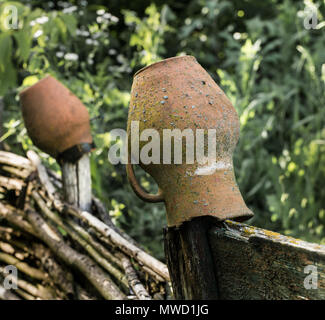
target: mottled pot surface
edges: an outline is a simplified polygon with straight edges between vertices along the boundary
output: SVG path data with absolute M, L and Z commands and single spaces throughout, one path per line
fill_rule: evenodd
M 141 167 L 153 177 L 161 189 L 166 206 L 168 226 L 177 226 L 193 217 L 209 215 L 214 216 L 220 220 L 230 219 L 241 220 L 249 219 L 253 214 L 245 205 L 235 180 L 232 160 L 232 156 L 239 137 L 239 121 L 237 113 L 228 98 L 209 75 L 192 56 L 182 56 L 164 60 L 142 69 L 135 74 L 132 88 L 128 122 L 129 146 L 131 142 L 130 135 L 130 129 L 131 121 L 140 120 L 140 134 L 144 129 L 154 128 L 163 136 L 163 129 L 188 129 L 213 129 L 217 130 L 216 146 L 217 152 L 217 159 L 213 165 L 200 165 L 197 161 L 193 164 L 185 164 L 185 148 L 183 148 L 183 164 L 162 164 L 162 139 L 160 144 L 161 154 L 161 164 L 151 164 L 147 165 L 140 163 Z M 140 149 L 148 142 L 140 142 Z M 203 149 L 208 149 L 206 144 Z
M 87 143 L 91 144 L 92 142 L 88 111 L 81 101 L 62 84 L 50 75 L 20 93 L 20 97 L 24 122 L 28 133 L 34 144 L 43 151 L 55 157 L 64 151 L 76 145 L 83 143 Z

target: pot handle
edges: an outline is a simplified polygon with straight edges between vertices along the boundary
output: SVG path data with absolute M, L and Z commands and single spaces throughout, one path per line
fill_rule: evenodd
M 134 173 L 133 166 L 129 161 L 126 166 L 127 176 L 132 188 L 138 197 L 145 201 L 153 203 L 160 202 L 164 201 L 163 193 L 161 189 L 159 187 L 157 194 L 150 194 L 143 190 L 143 189 L 138 182 L 136 178 Z

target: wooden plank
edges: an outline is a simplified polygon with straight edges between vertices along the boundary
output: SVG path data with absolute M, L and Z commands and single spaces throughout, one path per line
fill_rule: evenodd
M 209 235 L 217 278 L 219 299 L 263 299 L 267 300 L 284 299 L 325 299 L 325 246 L 306 242 L 269 231 L 238 223 L 227 220 L 224 224 L 210 229 Z M 313 283 L 310 278 L 311 272 L 305 273 L 305 267 L 310 266 L 317 267 L 317 289 L 306 289 L 304 285 Z

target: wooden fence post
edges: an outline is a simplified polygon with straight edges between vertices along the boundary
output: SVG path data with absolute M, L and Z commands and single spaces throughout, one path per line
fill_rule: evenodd
M 175 299 L 188 300 L 214 300 L 218 299 L 218 290 L 213 261 L 208 238 L 208 231 L 214 224 L 215 218 L 209 217 L 200 217 L 184 223 L 179 227 L 169 227 L 164 230 L 165 253 L 174 293 Z
M 62 177 L 64 193 L 65 200 L 70 204 L 76 206 L 82 210 L 86 211 L 91 212 L 92 195 L 91 184 L 90 162 L 89 153 L 86 153 L 75 163 L 65 161 L 61 161 Z

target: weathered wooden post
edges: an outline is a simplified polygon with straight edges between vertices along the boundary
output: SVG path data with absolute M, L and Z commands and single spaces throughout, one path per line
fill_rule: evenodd
M 65 195 L 65 200 L 70 204 L 75 205 L 81 209 L 86 211 L 91 212 L 92 195 L 90 163 L 88 147 L 87 145 L 84 151 L 86 153 L 82 155 L 80 159 L 73 161 L 67 161 L 61 158 L 61 164 L 63 187 Z
M 216 275 L 208 237 L 208 232 L 215 222 L 214 218 L 208 217 L 200 217 L 183 223 L 180 227 L 166 227 L 164 230 L 164 238 L 165 254 L 173 288 L 174 298 L 184 300 L 215 300 L 219 298 L 217 279 Z
M 89 157 L 89 153 L 93 144 L 91 135 L 88 111 L 81 101 L 59 82 L 51 76 L 48 76 L 31 87 L 21 92 L 20 97 L 22 105 L 22 112 L 26 128 L 30 137 L 35 145 L 45 152 L 56 158 L 61 166 L 64 192 L 66 201 L 70 204 L 76 205 L 83 210 L 87 211 L 91 211 L 91 199 L 92 195 Z
M 164 60 L 142 69 L 135 74 L 132 89 L 128 121 L 129 161 L 127 171 L 130 183 L 137 195 L 145 201 L 153 202 L 164 201 L 167 209 L 167 228 L 165 232 L 165 246 L 166 256 L 176 299 L 215 299 L 219 296 L 214 267 L 207 234 L 210 227 L 227 219 L 244 221 L 254 214 L 246 207 L 236 183 L 233 167 L 232 155 L 239 138 L 239 119 L 234 107 L 219 87 L 208 74 L 198 63 L 194 57 L 184 56 Z M 145 138 L 151 137 L 149 158 L 152 162 L 144 161 L 140 158 L 139 163 L 142 168 L 153 177 L 158 184 L 159 190 L 156 195 L 147 194 L 137 182 L 130 159 L 138 159 L 147 140 L 132 136 L 137 125 L 139 134 L 145 133 Z M 171 136 L 174 136 L 174 149 L 172 150 Z M 157 133 L 161 141 L 155 141 Z M 138 145 L 141 152 L 133 149 Z M 186 145 L 181 144 L 186 137 Z M 174 155 L 173 162 L 170 155 Z

